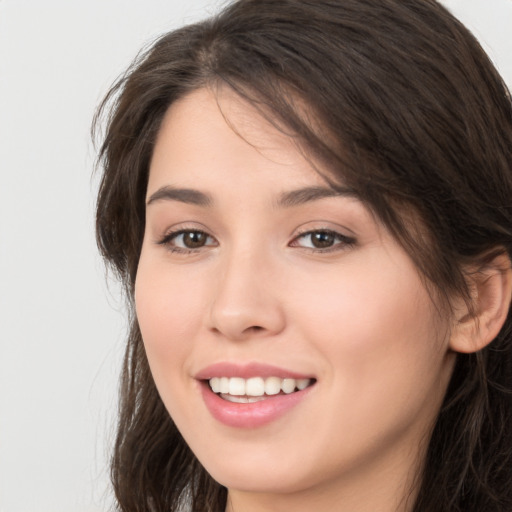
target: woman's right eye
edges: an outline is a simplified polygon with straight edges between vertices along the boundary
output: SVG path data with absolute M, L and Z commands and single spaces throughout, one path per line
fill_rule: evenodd
M 217 246 L 216 240 L 205 232 L 200 230 L 189 230 L 184 229 L 169 233 L 158 243 L 166 246 L 173 252 L 191 252 L 200 249 L 204 247 Z

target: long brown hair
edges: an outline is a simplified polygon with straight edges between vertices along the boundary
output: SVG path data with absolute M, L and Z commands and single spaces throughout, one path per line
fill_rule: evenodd
M 160 123 L 171 102 L 200 87 L 228 86 L 297 140 L 300 147 L 324 161 L 343 182 L 354 189 L 403 246 L 445 308 L 451 295 L 470 298 L 462 264 L 501 252 L 512 254 L 512 106 L 509 92 L 477 41 L 447 10 L 432 0 L 237 0 L 211 19 L 168 33 L 143 53 L 109 92 L 98 113 L 98 119 L 106 119 L 106 129 L 99 155 L 103 170 L 97 206 L 97 240 L 101 252 L 126 287 L 133 315 L 123 368 L 118 432 L 112 462 L 112 478 L 120 511 L 170 512 L 186 505 L 193 511 L 224 511 L 227 491 L 207 474 L 183 440 L 160 400 L 150 373 L 131 300 L 145 225 L 145 198 L 149 165 Z M 510 313 L 497 339 L 479 353 L 459 355 L 441 413 L 433 430 L 414 512 L 512 511 L 512 319 Z

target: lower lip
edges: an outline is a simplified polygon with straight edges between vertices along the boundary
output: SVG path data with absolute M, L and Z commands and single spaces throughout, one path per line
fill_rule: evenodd
M 234 403 L 223 399 L 212 391 L 207 382 L 200 382 L 201 390 L 204 401 L 209 411 L 214 418 L 227 426 L 239 428 L 254 428 L 262 426 L 276 420 L 298 404 L 306 397 L 313 386 L 310 386 L 303 390 L 288 394 L 273 395 L 263 400 L 251 403 Z

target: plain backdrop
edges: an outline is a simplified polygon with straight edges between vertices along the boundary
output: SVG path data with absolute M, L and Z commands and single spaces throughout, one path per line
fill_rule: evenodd
M 96 250 L 93 231 L 94 201 L 97 179 L 93 177 L 95 152 L 88 135 L 94 111 L 103 94 L 144 44 L 167 30 L 214 13 L 221 4 L 221 0 L 0 0 L 0 512 L 96 512 L 109 510 L 112 501 L 108 485 L 108 456 L 115 420 L 117 381 L 126 328 L 122 301 L 115 283 L 108 284 Z M 484 44 L 510 86 L 512 82 L 512 0 L 445 0 L 446 4 L 471 28 Z

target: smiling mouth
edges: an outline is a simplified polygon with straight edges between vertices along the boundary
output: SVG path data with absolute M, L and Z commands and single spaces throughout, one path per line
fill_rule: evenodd
M 209 388 L 221 398 L 227 401 L 237 403 L 252 403 L 268 399 L 270 397 L 283 394 L 288 395 L 305 389 L 313 384 L 316 380 L 307 378 L 301 379 L 272 377 L 253 377 L 246 379 L 238 377 L 214 377 L 208 380 Z

